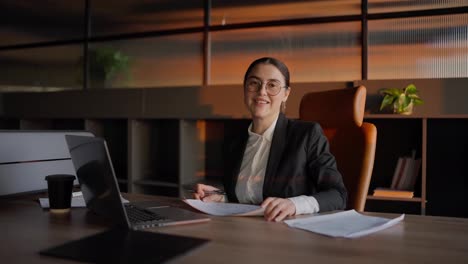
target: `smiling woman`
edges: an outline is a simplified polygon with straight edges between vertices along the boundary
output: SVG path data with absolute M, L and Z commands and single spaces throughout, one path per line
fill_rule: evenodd
M 209 202 L 237 202 L 249 204 L 259 204 L 265 208 L 265 218 L 269 221 L 281 221 L 288 216 L 340 209 L 344 209 L 347 198 L 347 193 L 340 173 L 337 169 L 335 158 L 329 151 L 329 144 L 319 124 L 314 122 L 306 122 L 287 119 L 282 112 L 291 90 L 289 70 L 284 63 L 274 58 L 265 57 L 258 59 L 251 63 L 244 76 L 244 103 L 250 113 L 252 121 L 247 129 L 230 142 L 225 142 L 224 169 L 224 186 L 226 195 L 211 193 L 218 188 L 208 185 L 198 184 L 195 189 L 194 198 Z
M 290 90 L 289 85 L 289 72 L 286 66 L 282 63 L 276 60 L 268 58 L 263 58 L 253 62 L 246 73 L 244 80 L 244 85 L 245 89 L 244 96 L 244 102 L 251 114 L 253 121 L 253 131 L 258 134 L 262 134 L 273 122 L 277 117 L 281 110 L 281 106 L 285 104 L 289 95 Z

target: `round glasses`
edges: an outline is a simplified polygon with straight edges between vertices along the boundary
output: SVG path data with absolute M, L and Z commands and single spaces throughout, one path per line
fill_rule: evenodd
M 281 88 L 285 88 L 287 86 L 282 86 L 280 81 L 276 80 L 270 80 L 265 82 L 266 86 L 266 93 L 273 96 L 278 94 L 281 90 Z M 250 92 L 256 92 L 260 91 L 264 82 L 256 78 L 248 78 L 245 83 L 245 89 Z

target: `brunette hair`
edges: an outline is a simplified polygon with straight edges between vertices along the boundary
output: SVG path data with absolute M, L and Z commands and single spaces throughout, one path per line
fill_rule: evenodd
M 248 76 L 254 67 L 258 65 L 259 64 L 270 64 L 276 67 L 282 74 L 285 80 L 285 86 L 289 88 L 290 80 L 290 76 L 288 68 L 284 63 L 277 59 L 270 57 L 264 57 L 256 60 L 251 63 L 246 72 L 244 78 L 244 85 L 246 81 Z

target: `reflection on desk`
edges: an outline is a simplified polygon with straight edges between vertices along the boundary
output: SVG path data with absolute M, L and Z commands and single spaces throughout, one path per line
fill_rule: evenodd
M 202 248 L 175 260 L 176 263 L 301 263 L 309 262 L 320 263 L 439 263 L 468 263 L 468 219 L 411 215 L 406 215 L 405 220 L 400 224 L 373 234 L 354 240 L 330 238 L 301 230 L 290 228 L 283 223 L 267 222 L 261 217 L 212 217 L 212 221 L 199 224 L 154 228 L 148 231 L 156 232 L 209 239 L 210 243 Z M 103 231 L 109 227 L 106 221 L 90 213 L 84 208 L 73 208 L 71 214 L 60 217 L 52 215 L 46 210 L 41 209 L 37 201 L 37 197 L 26 196 L 20 198 L 0 200 L 0 222 L 3 226 L 3 231 L 0 237 L 0 259 L 9 263 L 77 263 L 70 261 L 38 255 L 40 250 Z M 137 195 L 124 195 L 132 201 L 154 200 L 191 210 L 183 202 L 173 198 Z M 372 215 L 394 218 L 394 214 L 368 213 Z

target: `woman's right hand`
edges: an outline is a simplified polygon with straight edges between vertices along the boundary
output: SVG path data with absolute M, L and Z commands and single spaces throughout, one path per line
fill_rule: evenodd
M 221 190 L 215 187 L 209 185 L 201 184 L 197 184 L 194 189 L 193 197 L 198 200 L 202 200 L 204 202 L 224 202 L 226 197 L 222 194 L 217 194 L 212 192 L 222 192 Z

